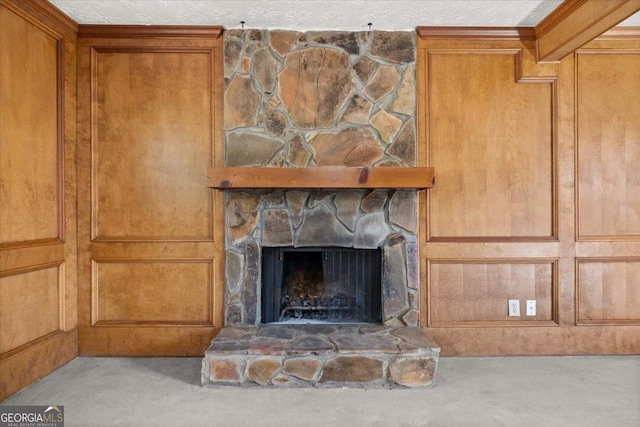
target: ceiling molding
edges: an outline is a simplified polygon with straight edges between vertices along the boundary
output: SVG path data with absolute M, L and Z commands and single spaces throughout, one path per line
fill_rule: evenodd
M 444 39 L 451 39 L 498 40 L 509 40 L 532 41 L 536 39 L 534 27 L 428 27 L 418 27 L 416 31 L 421 39 L 427 40 Z
M 23 0 L 19 1 L 13 0 L 0 0 L 0 4 L 14 11 L 21 10 L 43 21 L 46 25 L 57 28 L 66 33 L 74 38 L 78 31 L 78 24 L 66 14 L 50 3 L 33 0 Z
M 163 25 L 155 26 L 125 25 L 79 25 L 78 37 L 83 38 L 181 38 L 204 38 L 217 39 L 223 34 L 223 28 L 220 26 L 167 26 Z
M 536 47 L 538 62 L 556 62 L 639 11 L 640 7 L 640 0 L 609 0 L 605 1 L 591 0 L 577 0 L 571 1 L 567 0 L 552 12 L 535 27 L 537 40 Z
M 632 39 L 640 39 L 640 25 L 635 27 L 616 27 L 609 30 L 602 34 L 593 40 L 609 40 Z

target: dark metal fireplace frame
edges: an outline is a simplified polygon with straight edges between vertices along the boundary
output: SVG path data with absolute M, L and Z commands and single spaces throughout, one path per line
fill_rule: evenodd
M 303 313 L 315 312 L 319 314 L 326 312 L 327 316 L 324 321 L 336 323 L 380 323 L 382 319 L 382 255 L 380 249 L 360 249 L 329 247 L 307 247 L 303 248 L 283 247 L 263 247 L 262 252 L 262 276 L 261 303 L 262 323 L 281 322 L 284 311 Z M 284 283 L 288 277 L 284 262 L 295 254 L 316 253 L 321 258 L 324 284 L 330 288 L 335 284 L 339 284 L 340 288 L 348 297 L 353 299 L 353 304 L 345 307 L 318 305 L 294 306 L 282 309 Z M 329 315 L 331 311 L 348 310 L 351 315 L 346 317 Z

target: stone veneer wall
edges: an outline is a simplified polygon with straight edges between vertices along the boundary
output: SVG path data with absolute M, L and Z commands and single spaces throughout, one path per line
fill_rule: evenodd
M 313 32 L 252 30 L 225 31 L 225 76 L 224 115 L 226 166 L 312 167 L 327 166 L 407 167 L 416 165 L 415 84 L 415 34 L 411 32 Z M 225 308 L 225 325 L 230 326 L 259 324 L 261 246 L 333 246 L 383 249 L 383 319 L 386 324 L 416 326 L 418 317 L 418 260 L 416 238 L 416 192 L 387 190 L 229 191 L 225 195 L 227 238 Z

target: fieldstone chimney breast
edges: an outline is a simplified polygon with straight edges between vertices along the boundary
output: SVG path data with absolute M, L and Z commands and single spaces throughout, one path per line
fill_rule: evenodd
M 225 31 L 225 166 L 310 168 L 323 166 L 412 167 L 416 165 L 415 97 L 415 35 L 411 32 L 327 32 L 266 31 L 253 29 Z M 225 326 L 252 326 L 260 324 L 261 247 L 338 247 L 382 250 L 383 323 L 394 326 L 416 326 L 418 321 L 418 264 L 416 222 L 417 193 L 413 190 L 231 190 L 225 193 L 227 252 L 225 307 Z
M 329 189 L 316 184 L 315 189 L 281 186 L 277 188 L 255 183 L 237 191 L 224 186 L 226 207 L 225 326 L 205 353 L 202 369 L 202 384 L 214 386 L 228 385 L 278 387 L 429 387 L 435 384 L 439 349 L 418 326 L 420 277 L 417 232 L 417 190 L 390 188 Z M 415 73 L 415 34 L 411 32 L 308 32 L 252 30 L 225 31 L 225 92 L 224 97 L 225 167 L 295 168 L 296 175 L 256 172 L 263 175 L 296 177 L 315 167 L 362 167 L 366 177 L 377 167 L 411 168 L 416 166 Z M 299 314 L 316 310 L 339 313 L 340 323 L 297 324 Z M 351 306 L 371 316 L 350 315 Z M 320 316 L 321 320 L 338 323 L 331 314 Z M 338 288 L 328 300 L 327 289 Z M 296 289 L 305 289 L 304 295 L 293 295 Z M 349 295 L 348 286 L 358 290 Z
M 290 31 L 230 30 L 225 32 L 225 104 L 226 166 L 266 166 L 305 167 L 329 165 L 360 166 L 415 166 L 415 35 L 411 32 L 315 32 L 301 33 Z M 252 139 L 244 146 L 237 141 L 247 140 L 248 133 L 280 140 L 280 146 L 268 139 Z M 256 153 L 248 153 L 248 146 L 253 147 Z M 270 146 L 260 148 L 261 142 Z

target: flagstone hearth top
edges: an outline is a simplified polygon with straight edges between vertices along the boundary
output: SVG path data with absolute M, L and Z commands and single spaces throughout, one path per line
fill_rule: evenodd
M 288 387 L 427 387 L 435 384 L 437 362 L 440 349 L 421 328 L 409 327 L 393 327 L 369 324 L 347 325 L 316 324 L 302 325 L 290 325 L 279 324 L 254 327 L 225 327 L 212 342 L 205 354 L 202 376 L 203 385 L 212 386 L 222 385 Z

